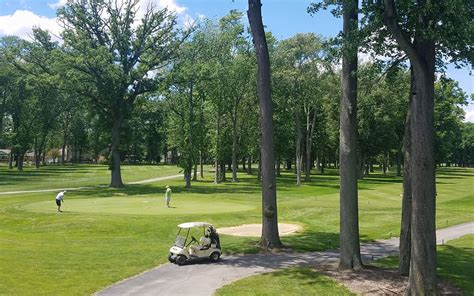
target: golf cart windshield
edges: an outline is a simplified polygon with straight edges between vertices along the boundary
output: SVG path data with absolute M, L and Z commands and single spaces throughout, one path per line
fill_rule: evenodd
M 183 237 L 178 235 L 175 240 L 174 245 L 179 247 L 183 247 L 185 246 L 186 238 L 187 237 Z

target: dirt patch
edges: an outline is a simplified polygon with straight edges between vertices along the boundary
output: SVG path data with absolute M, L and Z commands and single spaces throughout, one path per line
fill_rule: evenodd
M 337 269 L 337 266 L 329 265 L 323 266 L 316 266 L 316 270 L 332 278 L 344 286 L 352 292 L 361 295 L 403 295 L 408 283 L 408 277 L 399 275 L 397 271 L 398 270 L 381 268 L 370 266 L 366 266 L 364 270 L 355 271 L 347 270 L 341 270 Z M 450 283 L 442 280 L 438 279 L 438 290 L 441 295 L 462 295 L 462 291 Z
M 260 237 L 262 232 L 262 224 L 245 224 L 233 227 L 226 227 L 218 229 L 218 233 L 222 234 L 238 236 L 255 237 Z M 279 233 L 280 236 L 284 236 L 293 234 L 302 230 L 302 227 L 296 224 L 278 223 Z

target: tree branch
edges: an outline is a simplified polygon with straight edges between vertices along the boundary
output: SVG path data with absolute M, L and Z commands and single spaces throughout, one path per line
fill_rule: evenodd
M 400 47 L 404 50 L 406 54 L 415 67 L 419 67 L 419 69 L 423 69 L 423 64 L 422 66 L 421 60 L 413 44 L 410 39 L 400 26 L 397 21 L 397 16 L 395 4 L 394 0 L 384 0 L 383 22 L 388 28 Z

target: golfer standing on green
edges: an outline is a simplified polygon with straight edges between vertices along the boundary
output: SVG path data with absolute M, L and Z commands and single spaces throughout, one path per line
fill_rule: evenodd
M 62 212 L 61 209 L 61 203 L 64 202 L 64 194 L 68 191 L 63 191 L 58 193 L 55 199 L 56 203 L 56 204 L 58 207 L 57 212 Z
M 167 188 L 166 191 L 165 196 L 166 202 L 166 206 L 169 208 L 170 207 L 169 202 L 170 204 L 171 194 L 171 189 L 169 185 L 167 185 L 166 188 Z

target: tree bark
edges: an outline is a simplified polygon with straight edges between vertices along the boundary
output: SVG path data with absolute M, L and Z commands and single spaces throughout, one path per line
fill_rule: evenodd
M 220 110 L 217 110 L 217 120 L 216 133 L 216 137 L 215 154 L 216 152 L 215 159 L 215 184 L 220 183 L 221 179 L 220 164 L 220 148 L 219 144 L 221 124 L 221 119 Z M 224 170 L 224 175 L 225 173 L 225 168 Z
M 203 160 L 202 149 L 200 152 L 200 176 L 201 179 L 204 178 L 203 173 Z
M 251 168 L 252 162 L 252 157 L 253 156 L 249 155 L 247 161 L 247 174 L 251 175 L 252 173 L 252 166 Z
M 312 181 L 310 177 L 312 165 L 311 161 L 312 159 L 311 155 L 312 145 L 313 144 L 312 139 L 314 133 L 314 129 L 316 118 L 316 108 L 312 108 L 309 106 L 307 106 L 306 115 L 306 156 L 305 177 L 305 181 L 307 182 Z M 311 121 L 311 118 L 311 110 L 313 110 L 313 117 Z
M 220 179 L 222 182 L 226 182 L 227 181 L 226 174 L 226 167 L 225 162 L 226 161 L 222 160 L 220 162 Z
M 262 20 L 260 0 L 248 0 L 249 7 L 247 12 L 256 51 L 258 68 L 257 73 L 257 85 L 260 104 L 261 128 L 262 135 L 261 139 L 262 185 L 262 235 L 259 243 L 262 247 L 269 248 L 279 247 L 282 245 L 279 237 L 277 213 L 276 186 L 274 167 L 273 125 L 272 118 L 272 108 L 270 62 L 267 44 Z
M 111 145 L 110 158 L 111 182 L 109 186 L 115 188 L 120 188 L 125 186 L 122 181 L 121 172 L 120 147 L 119 148 L 120 142 L 120 130 L 123 118 L 121 112 L 116 112 L 113 119 L 112 134 L 112 141 Z
M 64 165 L 65 163 L 65 152 L 66 144 L 64 139 L 62 147 L 61 164 Z
M 238 182 L 237 175 L 237 139 L 238 141 L 237 132 L 237 108 L 238 100 L 235 104 L 233 112 L 234 113 L 232 119 L 233 132 L 232 149 L 232 182 Z
M 427 57 L 429 64 L 429 69 L 414 69 L 415 77 L 416 93 L 413 98 L 413 111 L 411 130 L 411 176 L 412 184 L 411 243 L 411 259 L 409 281 L 407 292 L 412 295 L 428 295 L 435 294 L 437 290 L 436 267 L 436 257 L 435 196 L 436 192 L 435 177 L 434 146 L 433 116 L 434 108 L 434 45 L 419 46 L 419 51 L 433 57 Z
M 22 152 L 18 154 L 17 166 L 17 170 L 19 171 L 23 171 L 24 165 L 24 152 Z
M 14 152 L 14 151 L 13 147 L 10 152 L 9 163 L 9 169 L 13 169 Z
M 434 104 L 435 42 L 427 38 L 421 38 L 419 32 L 415 32 L 413 42 L 398 24 L 396 8 L 394 0 L 384 0 L 384 8 L 383 19 L 385 24 L 401 48 L 407 55 L 413 68 L 415 79 L 415 93 L 413 97 L 411 123 L 411 178 L 412 200 L 411 223 L 411 259 L 408 285 L 406 295 L 432 295 L 437 293 L 436 262 L 436 232 L 435 223 L 436 203 L 435 198 L 436 194 L 434 148 L 434 133 L 433 122 Z M 419 30 L 432 29 L 433 21 L 426 16 L 420 16 L 417 20 Z M 423 1 L 418 1 L 418 5 L 422 7 L 428 5 Z
M 301 143 L 302 137 L 298 106 L 297 108 L 296 106 L 295 115 L 296 141 L 295 154 L 296 164 L 295 162 L 296 175 L 297 179 L 296 183 L 298 186 L 301 185 L 302 160 Z
M 412 108 L 411 106 L 413 101 L 412 97 L 415 91 L 414 84 L 414 76 L 413 69 L 411 69 L 411 81 L 408 107 L 405 124 L 405 133 L 403 141 L 404 164 L 403 187 L 402 209 L 400 234 L 399 253 L 399 273 L 403 275 L 408 275 L 409 273 L 411 253 L 411 202 L 412 198 L 411 181 L 411 173 L 410 169 L 411 161 L 411 122 Z
M 198 167 L 198 163 L 195 163 L 194 165 L 193 176 L 192 180 L 195 181 L 197 181 L 197 175 Z
M 342 59 L 342 91 L 340 117 L 340 258 L 339 267 L 343 269 L 362 268 L 362 263 L 360 253 L 358 209 L 358 197 L 357 178 L 358 172 L 357 139 L 357 48 L 354 44 L 353 36 L 357 30 L 358 16 L 357 12 L 358 8 L 358 0 L 352 0 L 343 2 L 343 33 L 346 42 Z

